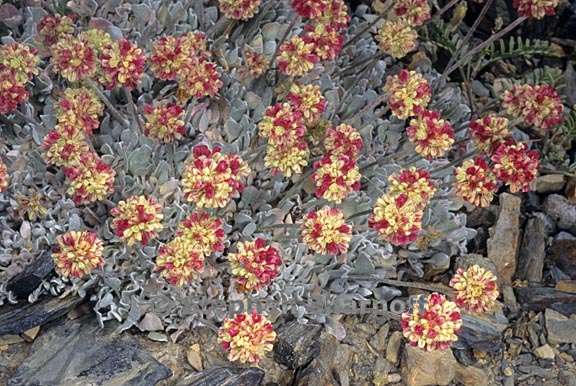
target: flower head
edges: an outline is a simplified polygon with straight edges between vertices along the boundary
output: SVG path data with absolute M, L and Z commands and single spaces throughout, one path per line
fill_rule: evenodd
M 350 17 L 348 13 L 348 8 L 344 0 L 328 0 L 328 7 L 315 18 L 314 17 L 314 21 L 319 24 L 329 25 L 336 28 L 340 30 L 347 28 L 350 20 Z
M 52 49 L 52 60 L 56 72 L 69 81 L 73 82 L 85 79 L 91 77 L 96 73 L 97 63 L 94 51 L 87 42 L 79 38 L 66 36 L 56 42 Z
M 5 114 L 10 113 L 16 110 L 18 106 L 28 100 L 29 94 L 24 84 L 17 81 L 16 80 L 13 73 L 5 69 L 0 69 L 0 114 Z
M 456 292 L 456 305 L 474 313 L 482 313 L 490 311 L 494 306 L 499 294 L 497 283 L 497 279 L 492 272 L 474 264 L 466 269 L 459 268 L 451 280 L 450 285 Z
M 195 202 L 196 206 L 201 208 L 205 207 L 212 208 L 225 207 L 235 194 L 241 191 L 243 187 L 241 180 L 249 175 L 250 169 L 238 155 L 226 155 L 221 153 L 220 148 L 215 148 L 211 150 L 205 145 L 199 145 L 193 148 L 191 160 L 187 163 L 182 178 L 183 192 L 187 201 Z
M 183 37 L 167 36 L 163 36 L 153 42 L 152 51 L 150 58 L 151 66 L 152 71 L 157 78 L 164 80 L 176 80 L 178 75 L 183 69 L 186 64 L 191 60 L 192 55 L 183 48 Z
M 525 192 L 529 191 L 538 174 L 539 162 L 540 157 L 538 151 L 534 150 L 529 150 L 526 144 L 520 143 L 515 143 L 510 140 L 501 144 L 495 151 L 491 158 L 494 164 L 493 170 L 497 179 L 510 186 L 510 191 L 514 193 L 520 191 Z
M 7 188 L 9 184 L 9 176 L 6 165 L 0 160 L 0 192 L 4 192 Z
M 268 61 L 264 55 L 255 51 L 251 49 L 246 49 L 243 51 L 244 65 L 243 70 L 247 72 L 252 76 L 255 77 L 261 76 L 265 72 L 268 67 Z
M 113 89 L 116 87 L 123 86 L 130 90 L 137 87 L 144 71 L 146 57 L 142 50 L 133 43 L 125 39 L 121 39 L 110 44 L 103 49 L 100 58 L 103 75 L 101 80 L 107 89 Z
M 185 122 L 184 124 L 183 117 L 184 109 L 175 103 L 160 103 L 155 106 L 151 105 L 144 105 L 144 114 L 146 121 L 144 128 L 144 132 L 146 136 L 168 143 L 177 140 L 182 139 L 186 133 Z
M 188 57 L 203 57 L 208 58 L 211 56 L 208 50 L 207 43 L 208 45 L 206 34 L 200 31 L 192 31 L 194 32 L 189 32 L 179 37 L 181 44 L 183 54 Z
M 564 107 L 558 93 L 554 87 L 545 84 L 532 86 L 527 83 L 522 85 L 515 85 L 511 90 L 507 90 L 504 95 L 503 106 L 509 114 L 517 118 L 522 118 L 525 124 L 534 126 L 543 130 L 548 130 L 562 123 Z
M 278 275 L 282 261 L 278 249 L 272 246 L 267 246 L 265 240 L 259 238 L 252 242 L 239 242 L 237 245 L 237 252 L 229 254 L 227 256 L 232 268 L 232 272 L 237 282 L 239 289 L 243 291 L 253 291 L 258 290 L 270 284 L 274 278 Z
M 35 221 L 38 219 L 42 219 L 46 217 L 48 210 L 45 204 L 45 196 L 37 190 L 34 190 L 28 195 L 17 193 L 15 197 L 17 205 L 15 211 L 19 217 L 27 217 L 29 221 Z
M 397 201 L 407 199 L 417 208 L 424 209 L 431 199 L 435 192 L 436 188 L 431 180 L 429 171 L 412 167 L 407 169 L 403 169 L 398 172 L 393 174 L 388 178 L 389 186 L 388 193 L 396 198 Z
M 352 227 L 345 223 L 344 215 L 341 210 L 336 208 L 325 207 L 319 210 L 311 212 L 307 214 L 302 224 L 302 235 L 303 239 L 308 246 L 317 253 L 324 254 L 342 254 L 347 252 L 351 238 Z
M 261 121 L 258 125 L 260 136 L 268 139 L 269 143 L 276 145 L 280 145 L 293 144 L 295 140 L 303 137 L 306 132 L 303 113 L 292 105 L 288 103 L 277 103 L 267 108 Z
M 307 37 L 293 36 L 290 40 L 282 44 L 279 49 L 279 54 L 277 60 L 278 67 L 281 72 L 289 76 L 301 76 L 311 71 L 319 60 L 318 56 L 314 54 L 315 46 L 312 40 Z
M 452 343 L 458 340 L 457 334 L 462 326 L 462 320 L 459 308 L 455 303 L 447 300 L 445 296 L 438 293 L 433 293 L 427 296 L 419 295 L 412 303 L 410 311 L 402 314 L 401 325 L 404 337 L 408 339 L 408 343 L 413 346 L 427 351 L 442 350 L 448 349 Z
M 94 51 L 98 55 L 100 55 L 104 49 L 104 48 L 113 43 L 112 36 L 111 38 L 110 34 L 100 29 L 95 28 L 91 28 L 79 34 L 80 39 L 86 42 Z
M 223 84 L 216 68 L 216 64 L 203 57 L 195 57 L 188 61 L 186 65 L 179 71 L 178 78 L 178 86 L 177 96 L 180 102 L 185 102 L 191 98 L 214 97 L 219 91 Z
M 70 16 L 64 15 L 45 15 L 39 22 L 37 28 L 38 39 L 45 47 L 50 47 L 62 38 L 71 37 L 74 33 L 75 28 L 74 25 L 74 21 Z
M 383 52 L 388 54 L 393 57 L 398 59 L 402 58 L 412 51 L 416 49 L 418 34 L 408 21 L 401 19 L 397 20 L 389 20 L 384 22 L 378 33 L 377 38 L 379 40 L 380 46 Z
M 159 253 L 156 259 L 155 268 L 166 281 L 172 285 L 180 287 L 191 283 L 198 278 L 204 267 L 204 255 L 199 251 L 194 248 L 187 238 L 181 237 L 175 237 L 174 239 L 159 248 Z
M 482 118 L 476 120 L 470 123 L 470 132 L 478 148 L 484 152 L 490 153 L 494 150 L 495 146 L 507 138 L 510 134 L 508 128 L 509 122 L 507 118 L 497 116 L 493 114 L 490 114 Z
M 36 50 L 24 44 L 18 43 L 8 43 L 10 44 L 0 45 L 0 72 L 8 72 L 15 83 L 23 85 L 32 79 L 34 75 L 39 74 L 38 66 L 39 62 L 39 58 L 36 53 Z
M 322 14 L 322 13 L 327 11 L 329 6 L 330 0 L 291 0 L 291 5 L 295 12 L 300 16 L 304 18 L 315 19 L 319 18 Z
M 93 131 L 99 127 L 100 123 L 99 119 L 103 112 L 104 107 L 97 96 L 92 90 L 85 88 L 67 88 L 64 92 L 62 96 L 58 101 L 57 108 L 57 119 L 60 125 L 72 126 L 82 130 L 87 135 L 91 135 Z
M 316 196 L 337 203 L 341 203 L 344 198 L 350 193 L 360 189 L 361 174 L 355 160 L 346 154 L 336 155 L 326 154 L 323 158 L 314 164 L 315 171 L 313 176 L 316 188 L 315 192 Z
M 227 18 L 237 20 L 248 20 L 252 18 L 257 12 L 261 2 L 261 0 L 219 0 L 219 9 Z
M 114 189 L 114 184 L 115 172 L 110 166 L 105 163 L 94 153 L 90 152 L 81 155 L 78 165 L 64 168 L 64 173 L 70 182 L 68 190 L 76 204 L 86 204 L 101 200 L 107 197 Z
M 176 236 L 187 240 L 191 247 L 196 250 L 207 256 L 217 252 L 222 252 L 224 249 L 224 240 L 225 236 L 222 221 L 218 218 L 214 217 L 203 211 L 198 211 L 191 214 L 179 224 L 176 234 Z
M 485 159 L 480 156 L 472 160 L 467 160 L 459 167 L 455 169 L 455 186 L 456 194 L 464 200 L 474 205 L 482 207 L 489 207 L 497 188 L 496 178 L 490 169 Z
M 291 86 L 289 94 L 285 97 L 290 103 L 295 111 L 301 112 L 306 124 L 312 124 L 319 119 L 326 108 L 326 101 L 321 92 L 320 86 L 312 84 L 304 85 L 299 85 L 295 83 Z
M 60 276 L 81 278 L 93 271 L 95 268 L 99 268 L 104 264 L 103 255 L 103 243 L 94 232 L 82 231 L 71 231 L 57 237 L 56 242 L 55 250 L 52 254 L 56 269 Z
M 82 155 L 90 152 L 90 148 L 86 142 L 85 133 L 75 126 L 67 125 L 57 125 L 54 129 L 45 136 L 42 146 L 44 153 L 44 159 L 50 164 L 60 167 L 70 167 L 79 166 Z
M 554 15 L 559 4 L 561 0 L 513 0 L 513 5 L 517 10 L 519 15 L 522 16 L 529 17 L 537 19 L 541 19 L 548 15 Z
M 123 240 L 130 246 L 139 243 L 143 245 L 147 245 L 150 239 L 157 237 L 159 231 L 163 228 L 162 223 L 163 216 L 162 207 L 155 198 L 142 196 L 130 196 L 127 200 L 119 202 L 117 206 L 109 211 L 114 218 L 111 225 L 116 235 Z
M 422 227 L 422 221 L 423 211 L 416 203 L 407 199 L 405 195 L 396 197 L 390 194 L 385 194 L 378 199 L 369 220 L 369 225 L 372 229 L 376 230 L 383 239 L 394 245 L 405 245 L 413 242 L 417 239 Z
M 416 27 L 421 25 L 425 22 L 431 18 L 430 7 L 427 0 L 395 0 L 395 3 L 393 7 L 393 12 L 395 16 L 408 22 L 411 26 Z
M 254 364 L 259 363 L 266 353 L 272 350 L 274 341 L 276 340 L 276 334 L 271 323 L 263 316 L 254 311 L 250 314 L 248 313 L 236 314 L 233 318 L 225 320 L 218 334 L 218 340 L 224 350 L 228 351 L 228 360 Z
M 417 109 L 415 118 L 411 119 L 409 127 L 406 129 L 409 140 L 414 143 L 416 152 L 426 158 L 436 158 L 444 156 L 450 149 L 454 141 L 454 131 L 452 125 L 440 117 L 440 113 L 434 111 L 422 109 Z
M 337 126 L 329 128 L 326 132 L 324 141 L 324 145 L 326 152 L 336 155 L 344 154 L 352 158 L 357 158 L 363 147 L 363 141 L 359 132 L 352 126 L 345 124 L 341 124 Z
M 417 108 L 426 108 L 430 102 L 431 96 L 431 89 L 426 79 L 420 74 L 413 71 L 401 70 L 398 74 L 387 78 L 384 88 L 385 92 L 389 95 L 388 103 L 393 114 L 400 119 L 405 119 L 416 114 Z
M 335 60 L 340 53 L 343 47 L 344 41 L 344 37 L 340 30 L 333 24 L 316 23 L 305 25 L 304 29 L 306 38 L 313 44 L 313 54 L 319 58 L 322 61 Z
M 268 143 L 266 156 L 265 157 L 265 166 L 273 169 L 273 172 L 280 172 L 289 178 L 294 174 L 301 174 L 304 167 L 308 166 L 310 151 L 307 142 L 302 139 L 295 139 L 292 143 L 280 144 Z

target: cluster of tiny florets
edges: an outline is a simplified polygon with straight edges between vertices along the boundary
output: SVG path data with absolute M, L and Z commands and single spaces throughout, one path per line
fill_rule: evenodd
M 440 113 L 434 111 L 417 108 L 415 117 L 410 122 L 409 126 L 406 130 L 408 138 L 415 146 L 415 151 L 424 157 L 429 158 L 436 158 L 444 156 L 450 149 L 454 141 L 454 131 L 452 125 L 448 122 L 441 118 Z
M 27 101 L 29 96 L 26 86 L 39 71 L 37 67 L 39 60 L 35 49 L 20 43 L 11 43 L 0 46 L 0 114 L 6 114 L 16 110 L 19 105 Z
M 551 86 L 546 84 L 534 86 L 527 84 L 515 85 L 512 89 L 505 92 L 503 102 L 503 106 L 509 114 L 517 118 L 521 118 L 526 125 L 531 125 L 543 130 L 548 130 L 562 123 L 564 107 L 557 91 Z
M 224 350 L 228 352 L 228 360 L 251 364 L 258 364 L 267 352 L 271 351 L 276 338 L 276 334 L 271 323 L 263 316 L 255 312 L 238 314 L 231 318 L 225 320 L 218 334 L 218 340 Z
M 379 31 L 377 37 L 380 47 L 384 53 L 388 54 L 393 57 L 398 59 L 402 58 L 412 51 L 416 49 L 418 36 L 416 30 L 405 20 L 400 19 L 396 20 L 388 20 L 384 22 Z
M 519 15 L 522 16 L 538 19 L 542 19 L 547 15 L 554 15 L 559 4 L 561 0 L 513 0 L 513 6 L 516 8 Z
M 308 213 L 304 219 L 302 226 L 302 237 L 304 241 L 314 252 L 322 254 L 342 254 L 347 252 L 351 238 L 352 227 L 346 224 L 343 212 L 336 208 L 324 207 L 322 209 Z
M 126 39 L 122 39 L 113 42 L 104 48 L 100 56 L 100 63 L 102 71 L 102 77 L 101 81 L 107 89 L 112 89 L 123 86 L 129 90 L 133 89 L 137 87 L 143 74 L 146 60 L 146 57 L 141 49 L 131 42 Z
M 162 207 L 155 198 L 142 196 L 133 196 L 125 200 L 119 202 L 117 206 L 110 211 L 113 218 L 111 226 L 117 236 L 127 243 L 127 245 L 131 246 L 137 243 L 147 245 L 150 240 L 156 237 L 159 231 L 163 228 L 162 223 L 163 218 Z
M 460 166 L 455 169 L 455 187 L 456 195 L 466 201 L 474 205 L 481 207 L 488 207 L 490 204 L 497 189 L 497 183 L 496 178 L 485 159 L 481 157 L 477 157 L 472 160 L 467 160 Z
M 187 163 L 182 178 L 183 193 L 187 201 L 195 203 L 197 207 L 218 208 L 225 207 L 231 199 L 243 189 L 242 179 L 248 176 L 250 172 L 249 168 L 246 164 L 238 155 L 221 153 L 220 148 L 216 147 L 212 149 L 205 145 L 197 145 L 192 152 L 192 157 Z
M 74 167 L 79 165 L 82 154 L 90 153 L 90 148 L 86 141 L 85 134 L 82 130 L 76 126 L 70 125 L 57 125 L 54 130 L 50 131 L 44 138 L 42 145 L 46 162 L 57 167 Z
M 8 187 L 9 183 L 9 177 L 7 167 L 0 159 L 0 192 L 4 192 Z
M 499 295 L 496 276 L 490 271 L 477 265 L 472 265 L 465 270 L 460 267 L 450 281 L 450 286 L 456 291 L 456 304 L 463 309 L 476 313 L 484 313 L 492 310 Z
M 64 168 L 64 172 L 69 182 L 68 192 L 72 197 L 76 204 L 88 204 L 93 202 L 102 200 L 114 191 L 114 185 L 115 171 L 103 161 L 93 152 L 81 154 L 79 163 L 74 166 Z
M 279 70 L 283 73 L 289 76 L 301 76 L 311 71 L 319 60 L 318 56 L 314 52 L 314 42 L 308 37 L 293 36 L 290 40 L 284 43 L 280 46 L 278 59 L 277 60 Z
M 144 126 L 144 134 L 149 137 L 167 143 L 177 140 L 182 139 L 186 133 L 185 123 L 183 120 L 184 109 L 176 103 L 160 103 L 154 106 L 149 104 L 144 106 L 144 115 L 146 119 L 146 122 Z
M 179 85 L 177 96 L 180 102 L 184 103 L 189 99 L 195 97 L 195 98 L 212 97 L 218 93 L 223 84 L 216 68 L 216 64 L 203 57 L 192 59 L 180 72 L 178 81 Z
M 310 41 L 313 45 L 313 54 L 321 61 L 334 60 L 340 53 L 343 47 L 344 42 L 344 38 L 339 28 L 332 24 L 316 23 L 318 24 L 307 24 L 304 29 L 306 40 Z
M 491 158 L 493 164 L 493 170 L 498 180 L 510 186 L 510 192 L 526 192 L 530 190 L 537 176 L 540 156 L 538 152 L 534 150 L 529 150 L 527 145 L 522 143 L 516 143 L 512 140 L 508 140 L 498 146 Z
M 221 253 L 224 249 L 224 239 L 225 235 L 222 221 L 204 211 L 198 211 L 192 213 L 179 224 L 176 234 L 176 236 L 185 239 L 190 244 L 192 248 L 207 256 L 216 253 Z
M 56 42 L 52 49 L 52 62 L 57 73 L 69 81 L 72 82 L 83 80 L 91 77 L 96 73 L 97 65 L 97 57 L 93 49 L 89 46 L 87 42 L 79 38 L 71 36 L 66 36 Z
M 342 154 L 326 154 L 322 159 L 314 163 L 314 170 L 315 193 L 317 197 L 322 198 L 335 203 L 341 203 L 351 192 L 360 190 L 360 186 L 361 175 L 356 160 L 348 155 Z
M 104 106 L 92 90 L 85 88 L 67 88 L 58 101 L 57 108 L 57 119 L 59 124 L 67 126 L 72 126 L 82 130 L 87 135 L 91 135 L 93 131 L 99 127 L 100 123 L 100 118 L 103 113 Z
M 267 246 L 265 240 L 261 239 L 257 239 L 252 242 L 239 242 L 237 245 L 237 252 L 229 254 L 227 257 L 230 263 L 232 273 L 235 278 L 238 289 L 242 291 L 256 291 L 270 284 L 271 282 L 279 273 L 282 260 L 278 249 L 272 246 Z
M 228 18 L 236 20 L 243 20 L 243 21 L 251 19 L 256 13 L 260 5 L 261 0 L 219 0 L 219 8 L 222 13 Z
M 155 263 L 155 268 L 166 281 L 172 285 L 180 287 L 191 283 L 197 279 L 204 268 L 205 256 L 192 245 L 187 238 L 181 237 L 176 237 L 164 245 L 160 246 L 158 254 Z
M 268 61 L 264 55 L 255 51 L 251 49 L 245 49 L 243 53 L 244 65 L 242 68 L 243 73 L 247 73 L 254 77 L 258 77 L 264 73 L 268 67 Z
M 39 22 L 37 28 L 37 38 L 40 43 L 46 47 L 49 48 L 63 38 L 74 35 L 75 29 L 73 18 L 67 15 L 45 15 Z
M 295 110 L 301 112 L 305 123 L 308 125 L 312 125 L 319 119 L 326 108 L 326 101 L 321 92 L 320 86 L 314 84 L 300 85 L 294 82 L 286 98 Z
M 416 208 L 423 209 L 426 207 L 436 191 L 436 187 L 431 180 L 430 172 L 413 167 L 407 169 L 403 169 L 398 172 L 391 175 L 388 179 L 388 189 L 387 194 L 391 195 L 396 198 L 400 198 L 400 200 L 406 200 L 411 201 Z
M 426 79 L 420 74 L 414 71 L 410 71 L 403 69 L 396 75 L 388 77 L 383 90 L 389 95 L 388 103 L 392 113 L 394 115 L 400 119 L 406 119 L 415 115 L 418 108 L 425 109 L 428 105 L 431 98 L 431 89 Z
M 100 267 L 104 264 L 103 253 L 103 243 L 95 233 L 86 231 L 72 231 L 56 237 L 56 243 L 55 250 L 52 254 L 56 270 L 62 277 L 72 277 L 81 278 L 90 273 L 95 269 Z
M 394 15 L 398 18 L 404 20 L 412 26 L 416 27 L 421 25 L 431 18 L 431 12 L 428 0 L 394 0 L 393 11 Z
M 493 114 L 490 114 L 482 118 L 476 120 L 470 123 L 470 130 L 472 138 L 473 138 L 477 148 L 482 151 L 487 153 L 491 153 L 499 143 L 508 138 L 510 134 L 508 128 L 509 122 L 507 118 L 497 116 Z
M 94 50 L 95 54 L 99 56 L 105 48 L 113 43 L 112 37 L 106 32 L 102 30 L 94 28 L 84 31 L 79 34 L 79 38 L 84 41 Z
M 353 127 L 347 124 L 341 124 L 335 127 L 331 127 L 326 131 L 326 135 L 324 141 L 324 147 L 327 153 L 337 155 L 344 154 L 354 158 L 358 157 L 363 147 L 363 141 L 359 132 Z
M 462 326 L 462 319 L 459 308 L 454 302 L 447 300 L 445 296 L 437 293 L 433 293 L 427 296 L 420 295 L 412 302 L 410 311 L 402 314 L 401 326 L 405 337 L 410 345 L 427 351 L 442 350 L 449 349 L 452 343 L 458 340 L 458 333 Z

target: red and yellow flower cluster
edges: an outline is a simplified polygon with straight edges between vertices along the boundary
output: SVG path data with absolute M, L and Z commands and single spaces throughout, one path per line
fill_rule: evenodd
M 39 59 L 35 49 L 20 43 L 10 43 L 0 46 L 0 114 L 6 114 L 14 111 L 21 104 L 27 101 L 29 96 L 26 86 L 39 71 L 38 68 Z
M 477 148 L 482 152 L 490 154 L 494 151 L 498 144 L 510 136 L 510 133 L 508 129 L 509 122 L 508 118 L 496 116 L 495 114 L 489 114 L 484 117 L 476 120 L 470 123 L 470 132 Z
M 498 146 L 491 158 L 493 165 L 493 169 L 494 173 L 498 179 L 509 186 L 511 192 L 525 192 L 529 191 L 537 176 L 539 165 L 539 152 L 535 150 L 529 150 L 527 145 L 523 143 L 517 143 L 512 140 L 508 140 Z
M 280 254 L 277 248 L 271 246 L 267 246 L 265 240 L 259 238 L 251 242 L 241 242 L 237 243 L 237 253 L 229 253 L 227 257 L 230 263 L 232 273 L 235 277 L 237 286 L 240 291 L 256 291 L 270 284 L 273 279 L 278 275 L 282 261 Z
M 419 108 L 415 108 L 416 115 L 410 122 L 409 126 L 406 130 L 409 140 L 414 143 L 416 152 L 422 156 L 429 159 L 441 157 L 445 155 L 450 149 L 454 142 L 454 131 L 452 125 L 448 122 L 442 119 L 439 112 Z
M 258 8 L 261 4 L 261 0 L 219 0 L 219 8 L 222 13 L 228 18 L 236 20 L 248 20 L 254 16 L 258 10 Z
M 378 199 L 369 220 L 369 226 L 377 231 L 383 239 L 395 245 L 404 245 L 415 241 L 421 231 L 423 212 L 436 190 L 430 179 L 430 175 L 426 170 L 414 168 L 405 169 L 390 176 L 388 180 L 389 184 L 389 191 Z
M 124 38 L 109 44 L 104 47 L 99 55 L 99 58 L 102 71 L 100 81 L 107 89 L 113 89 L 117 87 L 124 87 L 129 90 L 135 89 L 138 85 L 145 69 L 146 57 L 142 50 L 133 43 Z
M 202 208 L 224 208 L 232 198 L 242 191 L 244 186 L 242 180 L 250 174 L 250 170 L 246 163 L 238 155 L 232 154 L 223 154 L 218 146 L 211 149 L 205 145 L 198 145 L 193 148 L 191 159 L 187 162 L 181 181 L 185 199 L 190 202 L 194 202 L 197 207 Z
M 451 280 L 449 285 L 456 291 L 456 304 L 460 307 L 471 312 L 478 313 L 483 313 L 491 311 L 494 307 L 499 294 L 497 283 L 497 279 L 494 274 L 490 271 L 477 265 L 473 265 L 465 269 L 459 268 Z
M 335 127 L 331 127 L 327 129 L 324 141 L 324 147 L 326 152 L 335 155 L 347 155 L 353 158 L 358 158 L 363 147 L 363 141 L 359 132 L 353 127 L 347 124 L 341 124 Z
M 228 352 L 228 361 L 238 361 L 242 363 L 258 364 L 267 352 L 271 351 L 276 338 L 276 334 L 271 323 L 263 316 L 254 311 L 251 313 L 245 313 L 237 314 L 232 318 L 226 319 L 219 331 L 218 336 L 218 340 L 224 350 Z
M 72 277 L 81 278 L 90 273 L 95 269 L 100 267 L 104 264 L 103 253 L 103 242 L 97 237 L 96 233 L 85 231 L 71 231 L 57 237 L 55 249 L 52 255 L 57 272 L 64 277 Z
M 306 26 L 300 36 L 294 36 L 279 47 L 279 55 L 277 59 L 278 67 L 281 72 L 289 76 L 302 76 L 311 71 L 320 60 L 334 60 L 342 49 L 344 41 L 341 31 L 348 25 L 349 19 L 347 7 L 343 0 L 292 0 L 291 4 L 296 13 L 302 17 L 310 19 L 311 23 Z
M 71 167 L 80 165 L 81 156 L 90 152 L 90 148 L 86 140 L 84 132 L 76 126 L 70 125 L 57 125 L 54 130 L 50 131 L 45 137 L 42 146 L 44 153 L 44 158 L 47 163 L 60 167 Z
M 102 116 L 104 107 L 94 92 L 86 88 L 67 88 L 59 99 L 57 109 L 57 119 L 59 125 L 69 126 L 73 126 L 82 130 L 88 136 L 99 127 L 100 123 L 99 119 Z
M 148 104 L 144 106 L 144 114 L 146 121 L 144 128 L 145 135 L 151 138 L 156 139 L 165 143 L 169 143 L 173 141 L 182 139 L 186 133 L 185 122 L 182 120 L 183 118 L 184 109 L 180 106 L 174 103 L 165 102 L 154 105 Z
M 513 5 L 517 10 L 518 14 L 521 16 L 538 19 L 542 19 L 547 15 L 554 15 L 559 4 L 561 0 L 513 0 Z
M 379 31 L 377 37 L 381 50 L 385 53 L 397 59 L 401 59 L 416 48 L 418 35 L 416 31 L 408 21 L 404 19 L 399 19 L 395 20 L 388 20 L 384 22 Z
M 247 48 L 243 52 L 244 65 L 241 70 L 243 74 L 249 74 L 253 77 L 258 77 L 264 73 L 268 67 L 268 61 L 264 55 L 255 51 L 255 50 Z
M 336 208 L 324 207 L 322 209 L 308 213 L 302 223 L 301 230 L 303 239 L 310 249 L 319 254 L 343 254 L 347 252 L 352 235 L 352 227 L 345 223 L 344 215 L 341 210 Z
M 416 115 L 417 110 L 426 108 L 430 102 L 431 96 L 431 89 L 426 79 L 420 74 L 414 71 L 410 71 L 403 69 L 396 75 L 388 77 L 383 90 L 388 94 L 388 104 L 393 115 L 400 119 L 406 119 L 412 116 Z
M 427 351 L 442 350 L 448 349 L 452 343 L 458 340 L 457 334 L 462 326 L 462 319 L 460 310 L 454 302 L 447 300 L 445 296 L 438 293 L 433 293 L 427 296 L 418 295 L 411 305 L 411 311 L 402 314 L 401 326 L 405 337 L 410 345 Z
M 302 85 L 295 83 L 291 87 L 289 92 L 286 98 L 295 110 L 302 113 L 304 123 L 308 126 L 315 124 L 320 118 L 326 109 L 326 101 L 322 94 L 319 86 L 314 84 Z
M 63 38 L 73 36 L 75 29 L 73 17 L 66 15 L 47 15 L 40 20 L 37 27 L 37 40 L 47 48 L 49 48 Z
M 0 193 L 5 191 L 8 187 L 9 183 L 9 176 L 7 168 L 7 166 L 0 159 Z
M 415 27 L 423 25 L 431 16 L 431 12 L 428 0 L 394 0 L 393 11 L 394 14 L 398 19 L 406 21 L 410 26 Z
M 513 86 L 511 90 L 507 90 L 504 95 L 503 102 L 503 106 L 509 114 L 516 118 L 521 118 L 526 125 L 531 125 L 542 130 L 548 130 L 562 123 L 564 107 L 557 91 L 551 85 L 535 85 L 524 84 Z
M 204 268 L 205 257 L 224 250 L 224 232 L 221 220 L 212 216 L 205 212 L 200 211 L 192 213 L 179 224 L 175 237 L 168 243 L 160 247 L 158 256 L 156 260 L 156 270 L 171 284 L 177 286 L 187 285 L 196 280 Z
M 69 181 L 69 187 L 67 191 L 71 196 L 76 204 L 87 204 L 105 199 L 114 189 L 114 184 L 115 172 L 110 166 L 105 163 L 93 152 L 89 152 L 80 155 L 79 163 L 74 166 L 64 167 L 64 173 Z
M 190 32 L 179 37 L 171 36 L 162 37 L 154 42 L 150 59 L 152 71 L 158 79 L 177 81 L 178 85 L 177 97 L 182 104 L 192 97 L 199 98 L 216 95 L 222 86 L 222 82 L 216 68 L 216 64 L 210 61 L 211 55 L 207 48 L 206 36 L 200 32 Z
M 150 239 L 157 237 L 158 232 L 163 228 L 162 223 L 163 218 L 162 207 L 155 198 L 142 196 L 133 196 L 125 200 L 119 202 L 117 206 L 109 211 L 113 217 L 111 226 L 117 236 L 126 242 L 130 247 L 136 243 L 147 245 Z
M 488 207 L 490 204 L 497 189 L 497 183 L 495 175 L 491 170 L 486 160 L 482 157 L 476 157 L 472 160 L 467 160 L 459 167 L 455 168 L 455 187 L 456 195 L 466 201 L 476 206 L 483 207 Z

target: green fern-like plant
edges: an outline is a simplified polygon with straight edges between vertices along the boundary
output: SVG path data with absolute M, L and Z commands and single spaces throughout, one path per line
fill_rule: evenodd
M 536 55 L 553 56 L 556 54 L 551 50 L 550 42 L 537 39 L 531 39 L 519 37 L 511 37 L 507 40 L 503 39 L 497 41 L 482 52 L 482 58 L 479 63 L 477 70 L 478 71 L 497 62 L 514 58 L 522 57 L 529 58 Z

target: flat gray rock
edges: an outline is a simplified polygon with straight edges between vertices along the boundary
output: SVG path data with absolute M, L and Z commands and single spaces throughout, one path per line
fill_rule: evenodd
M 188 377 L 185 382 L 178 383 L 179 386 L 261 386 L 265 374 L 263 370 L 254 367 L 248 368 L 220 367 L 216 367 L 201 372 Z
M 53 328 L 42 334 L 35 340 L 31 349 L 32 354 L 16 371 L 15 375 L 8 381 L 8 386 L 54 386 L 59 385 L 73 386 L 88 385 L 109 386 L 118 385 L 151 386 L 171 376 L 171 370 L 157 361 L 146 351 L 139 347 L 135 340 L 128 336 L 113 336 L 107 328 L 103 330 L 94 322 L 68 322 Z

